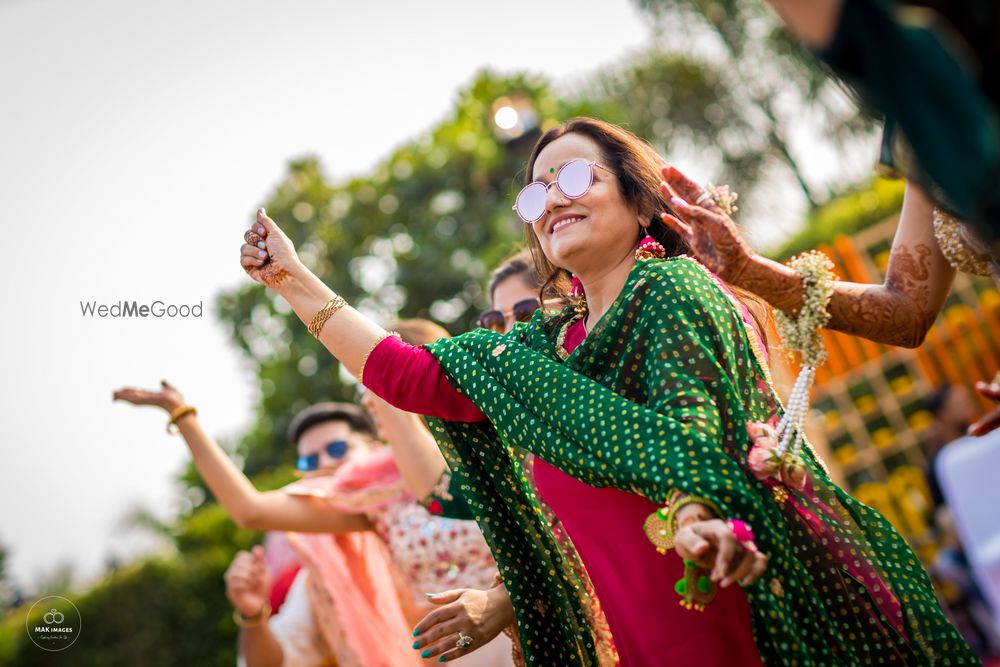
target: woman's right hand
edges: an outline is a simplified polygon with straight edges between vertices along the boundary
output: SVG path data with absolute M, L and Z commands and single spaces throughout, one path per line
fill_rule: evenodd
M 683 558 L 697 563 L 702 569 L 710 571 L 710 580 L 718 582 L 723 589 L 738 580 L 741 585 L 747 585 L 763 574 L 767 566 L 767 556 L 761 553 L 750 543 L 749 548 L 739 542 L 735 534 L 724 521 L 717 519 L 700 519 L 689 523 L 678 530 L 674 538 L 674 546 L 678 554 Z
M 301 265 L 293 244 L 277 225 L 267 216 L 264 207 L 257 210 L 257 220 L 244 235 L 244 243 L 241 248 L 241 265 L 252 279 L 272 289 L 276 289 L 281 283 L 295 272 Z

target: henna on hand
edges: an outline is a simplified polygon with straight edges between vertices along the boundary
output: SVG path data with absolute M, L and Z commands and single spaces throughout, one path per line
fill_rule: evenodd
M 274 266 L 272 262 L 268 261 L 261 267 L 247 270 L 253 278 L 258 280 L 268 287 L 275 288 L 281 284 L 292 275 L 290 272 L 283 268 Z

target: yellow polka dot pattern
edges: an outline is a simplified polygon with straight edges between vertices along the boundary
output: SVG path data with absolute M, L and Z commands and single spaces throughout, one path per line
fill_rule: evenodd
M 509 589 L 526 658 L 530 665 L 597 665 L 597 658 L 576 584 L 519 465 L 525 450 L 539 456 L 584 482 L 634 492 L 661 504 L 674 489 L 709 499 L 728 517 L 749 521 L 769 562 L 767 575 L 746 588 L 757 647 L 766 665 L 969 665 L 980 664 L 940 610 L 927 577 L 910 548 L 880 514 L 854 500 L 831 482 L 812 456 L 808 457 L 813 494 L 789 491 L 790 499 L 775 493 L 748 473 L 746 423 L 773 417 L 782 410 L 752 349 L 738 311 L 702 267 L 690 258 L 639 261 L 612 307 L 564 362 L 556 352 L 558 333 L 572 313 L 544 317 L 540 312 L 506 336 L 482 329 L 428 346 L 455 387 L 487 414 L 488 421 L 470 424 L 431 419 L 431 425 L 453 473 L 453 483 L 484 532 Z M 900 601 L 898 618 L 886 618 L 886 599 Z M 672 591 L 663 592 L 663 604 L 677 604 Z M 646 540 L 640 524 L 635 539 Z

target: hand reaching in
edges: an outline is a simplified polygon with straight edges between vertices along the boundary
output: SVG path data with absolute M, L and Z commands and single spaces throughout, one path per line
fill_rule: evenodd
M 974 436 L 982 436 L 1000 427 L 1000 405 L 998 407 L 978 420 L 968 428 L 968 434 Z M 995 379 L 992 383 L 976 382 L 976 391 L 983 396 L 1000 404 L 1000 386 Z
M 455 589 L 429 596 L 428 601 L 441 606 L 430 613 L 416 625 L 414 634 L 416 638 L 413 648 L 421 651 L 421 657 L 427 658 L 442 655 L 449 661 L 468 654 L 490 642 L 514 621 L 513 607 L 505 587 L 501 585 L 488 590 L 466 589 Z M 463 647 L 459 647 L 460 635 L 471 638 L 471 643 Z
M 667 167 L 662 170 L 661 192 L 668 198 L 676 217 L 666 213 L 661 215 L 663 222 L 684 239 L 701 262 L 727 282 L 740 286 L 739 279 L 753 258 L 755 254 L 745 241 L 731 218 L 717 206 L 702 187 L 673 167 Z
M 695 562 L 703 569 L 710 572 L 710 579 L 724 588 L 737 581 L 744 585 L 750 584 L 766 570 L 767 556 L 757 551 L 752 543 L 740 543 L 736 535 L 725 522 L 719 519 L 711 519 L 699 518 L 681 526 L 674 539 L 674 548 L 682 558 Z

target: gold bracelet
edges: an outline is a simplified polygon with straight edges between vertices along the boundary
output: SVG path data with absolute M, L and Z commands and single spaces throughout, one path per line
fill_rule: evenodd
M 333 298 L 331 298 L 323 308 L 317 312 L 308 326 L 309 332 L 317 339 L 319 339 L 320 332 L 328 319 L 347 304 L 346 300 L 341 296 L 334 294 Z
M 166 427 L 168 434 L 173 434 L 177 433 L 176 421 L 188 414 L 197 415 L 197 411 L 194 407 L 187 405 L 182 405 L 171 412 L 169 420 Z
M 255 627 L 268 620 L 271 614 L 271 604 L 266 600 L 260 611 L 252 616 L 245 616 L 235 608 L 233 611 L 233 619 L 236 625 L 240 627 Z
M 721 513 L 716 505 L 710 500 L 675 490 L 670 493 L 666 505 L 651 513 L 645 520 L 643 528 L 647 537 L 661 555 L 673 548 L 674 538 L 679 529 L 676 516 L 680 509 L 687 505 L 697 503 L 705 506 L 720 517 Z
M 388 331 L 379 337 L 371 346 L 365 354 L 362 359 L 358 375 L 359 383 L 363 384 L 363 377 L 364 369 L 369 357 L 376 347 L 387 338 L 393 336 L 402 339 L 399 333 L 395 331 Z

